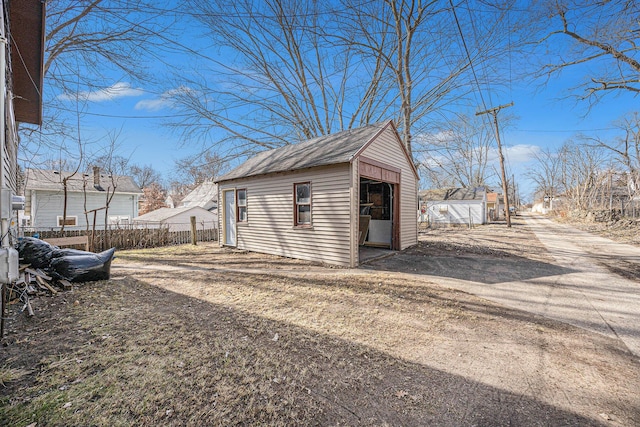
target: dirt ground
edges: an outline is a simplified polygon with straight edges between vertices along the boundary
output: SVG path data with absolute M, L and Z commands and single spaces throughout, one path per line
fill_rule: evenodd
M 147 250 L 118 252 L 111 280 L 78 285 L 54 297 L 40 296 L 34 303 L 36 317 L 28 318 L 12 304 L 7 334 L 0 355 L 0 425 L 111 425 L 208 425 L 559 426 L 640 425 L 640 363 L 613 339 L 521 311 L 507 308 L 416 276 L 419 265 L 396 266 L 392 269 L 376 269 L 375 264 L 356 270 L 330 268 L 302 261 L 218 248 L 211 244 Z M 408 250 L 416 256 L 507 260 L 534 268 L 554 268 L 542 245 L 518 219 L 511 230 L 497 224 L 468 229 L 440 229 L 422 235 L 420 245 Z M 487 274 L 480 271 L 456 271 L 454 277 Z

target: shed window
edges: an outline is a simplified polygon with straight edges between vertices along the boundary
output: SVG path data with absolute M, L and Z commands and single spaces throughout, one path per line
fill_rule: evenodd
M 294 184 L 294 198 L 295 202 L 294 213 L 294 222 L 295 226 L 311 226 L 312 222 L 311 215 L 311 185 L 310 181 L 305 183 L 300 183 Z
M 69 226 L 77 226 L 77 216 L 68 216 L 64 219 L 64 221 L 62 216 L 57 216 L 57 222 L 58 226 Z
M 237 203 L 236 202 L 237 210 L 237 223 L 247 222 L 248 218 L 247 217 L 247 196 L 246 189 L 239 189 L 236 191 Z

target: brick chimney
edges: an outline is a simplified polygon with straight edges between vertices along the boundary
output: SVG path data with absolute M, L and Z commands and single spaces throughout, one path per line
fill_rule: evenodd
M 94 188 L 99 191 L 103 191 L 105 190 L 101 187 L 100 176 L 100 167 L 98 166 L 94 166 L 93 168 Z

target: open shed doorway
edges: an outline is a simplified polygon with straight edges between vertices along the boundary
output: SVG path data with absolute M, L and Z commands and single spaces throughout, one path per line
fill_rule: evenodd
M 360 177 L 360 203 L 359 236 L 359 245 L 368 248 L 395 249 L 396 243 L 395 239 L 397 224 L 397 205 L 396 201 L 397 185 L 369 178 Z

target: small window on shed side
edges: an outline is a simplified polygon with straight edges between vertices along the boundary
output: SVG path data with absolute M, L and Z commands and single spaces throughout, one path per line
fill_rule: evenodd
M 237 222 L 239 223 L 248 222 L 247 201 L 247 194 L 246 189 L 236 189 L 237 204 L 236 202 L 237 210 Z
M 311 182 L 306 182 L 304 183 L 298 183 L 294 184 L 294 226 L 312 226 L 311 207 Z

